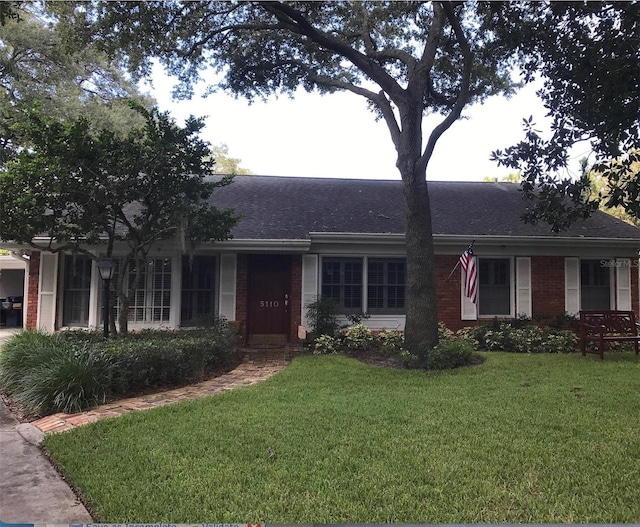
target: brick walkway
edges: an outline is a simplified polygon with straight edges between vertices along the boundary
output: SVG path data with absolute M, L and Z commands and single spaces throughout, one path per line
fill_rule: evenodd
M 115 401 L 84 412 L 71 414 L 61 413 L 54 414 L 30 423 L 44 433 L 48 434 L 66 431 L 101 419 L 120 416 L 130 412 L 148 409 L 186 400 L 212 395 L 243 386 L 254 384 L 268 378 L 284 369 L 292 359 L 292 353 L 285 350 L 252 350 L 246 352 L 243 362 L 236 368 L 228 373 L 206 381 L 176 389 Z

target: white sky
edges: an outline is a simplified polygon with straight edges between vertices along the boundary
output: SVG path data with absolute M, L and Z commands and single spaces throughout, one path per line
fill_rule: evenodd
M 168 77 L 157 67 L 154 74 L 152 95 L 156 97 L 161 110 L 167 110 L 180 122 L 189 115 L 206 116 L 206 127 L 201 135 L 213 145 L 224 143 L 228 144 L 230 156 L 241 160 L 240 166 L 260 175 L 393 179 L 400 178 L 395 163 L 396 155 L 384 121 L 376 122 L 373 114 L 367 108 L 365 99 L 351 93 L 338 93 L 322 96 L 300 91 L 293 100 L 287 97 L 271 98 L 266 102 L 257 101 L 249 105 L 245 99 L 236 99 L 222 92 L 204 98 L 197 96 L 188 101 L 173 101 L 170 95 L 174 80 Z M 469 118 L 457 122 L 440 138 L 427 171 L 428 180 L 478 181 L 487 176 L 500 178 L 511 171 L 489 160 L 492 150 L 513 145 L 523 137 L 522 120 L 532 115 L 539 126 L 545 123 L 545 110 L 535 93 L 534 86 L 527 86 L 511 98 L 493 97 L 481 105 L 469 106 L 463 115 Z M 584 149 L 575 154 L 576 160 L 588 153 Z M 425 137 L 431 128 L 427 120 L 424 125 Z

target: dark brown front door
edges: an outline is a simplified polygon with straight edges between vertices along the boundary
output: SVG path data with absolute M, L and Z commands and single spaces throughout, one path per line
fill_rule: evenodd
M 261 335 L 280 335 L 286 338 L 288 337 L 290 323 L 290 308 L 291 257 L 287 255 L 253 255 L 249 258 L 248 281 L 248 328 L 250 336 Z

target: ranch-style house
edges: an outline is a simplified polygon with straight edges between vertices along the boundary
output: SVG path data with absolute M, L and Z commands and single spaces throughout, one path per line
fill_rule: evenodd
M 344 313 L 369 313 L 364 322 L 373 329 L 403 329 L 405 321 L 405 260 L 403 191 L 401 181 L 261 176 L 236 176 L 232 184 L 216 191 L 211 201 L 220 208 L 233 208 L 242 217 L 232 231 L 232 239 L 198 247 L 194 254 L 184 255 L 177 241 L 166 240 L 153 248 L 143 270 L 143 278 L 128 312 L 130 329 L 189 327 L 218 316 L 237 323 L 246 344 L 264 341 L 296 343 L 301 326 L 308 326 L 306 306 L 320 297 L 334 298 Z M 454 330 L 486 319 L 576 314 L 582 309 L 615 309 L 640 311 L 638 253 L 640 249 L 640 230 L 600 211 L 556 235 L 546 224 L 526 225 L 520 218 L 527 205 L 516 183 L 429 182 L 436 256 L 438 319 Z M 0 247 L 14 251 L 11 272 L 1 271 L 0 289 L 21 300 L 25 327 L 51 331 L 62 329 L 100 327 L 102 318 L 102 285 L 94 260 L 78 255 L 38 251 L 4 241 Z M 478 275 L 478 293 L 475 305 L 464 294 L 464 271 L 456 267 L 460 256 L 472 241 Z M 94 247 L 96 257 L 105 249 Z

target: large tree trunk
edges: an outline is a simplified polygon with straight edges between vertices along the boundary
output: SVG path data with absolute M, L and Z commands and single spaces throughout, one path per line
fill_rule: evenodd
M 402 177 L 405 206 L 405 233 L 407 272 L 405 342 L 406 349 L 418 358 L 419 366 L 425 366 L 427 357 L 431 349 L 438 344 L 437 302 L 435 272 L 435 258 L 433 242 L 430 204 L 426 179 L 426 161 L 422 154 L 422 108 L 419 101 L 414 101 L 401 109 L 401 126 L 396 145 L 398 156 L 396 165 Z
M 409 351 L 420 359 L 420 365 L 423 365 L 429 352 L 438 342 L 437 300 L 435 274 L 435 259 L 431 221 L 431 215 L 426 177 L 406 177 L 403 174 L 406 221 L 407 285 L 406 304 L 405 346 Z

